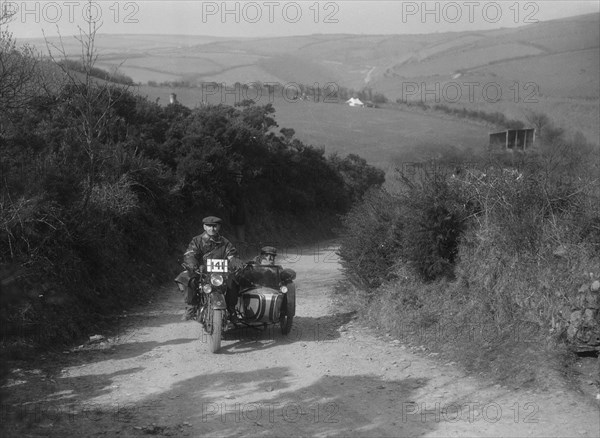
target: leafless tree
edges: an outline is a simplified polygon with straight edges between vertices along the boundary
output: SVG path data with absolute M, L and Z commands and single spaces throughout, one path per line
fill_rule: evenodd
M 544 128 L 550 124 L 551 124 L 551 120 L 546 114 L 532 110 L 528 110 L 525 114 L 527 120 L 537 131 L 538 135 L 542 134 Z
M 32 96 L 32 92 L 35 87 L 35 83 L 37 60 L 33 49 L 28 46 L 18 47 L 12 34 L 8 31 L 7 26 L 13 19 L 16 13 L 16 10 L 8 8 L 8 4 L 0 5 L 0 107 L 3 115 L 12 110 L 23 108 Z
M 93 70 L 98 58 L 97 50 L 95 45 L 97 33 L 101 26 L 88 15 L 87 20 L 87 29 L 79 28 L 79 35 L 75 37 L 79 43 L 82 52 L 78 55 L 81 71 L 72 70 L 72 60 L 66 51 L 59 31 L 59 44 L 53 44 L 45 37 L 49 57 L 53 64 L 62 72 L 65 79 L 65 85 L 70 88 L 70 103 L 77 117 L 78 124 L 77 129 L 82 141 L 82 146 L 88 158 L 88 179 L 83 204 L 83 208 L 87 206 L 96 181 L 99 163 L 102 159 L 101 146 L 102 139 L 106 134 L 112 115 L 114 107 L 122 93 L 129 88 L 93 77 Z
M 4 26 L 13 20 L 13 19 L 17 13 L 17 10 L 13 8 L 11 3 L 0 4 L 0 31 L 2 31 L 2 26 Z
M 36 69 L 38 61 L 33 49 L 28 46 L 18 48 L 12 34 L 7 31 L 0 32 L 0 105 L 5 111 L 18 109 L 24 107 L 30 99 L 36 86 Z

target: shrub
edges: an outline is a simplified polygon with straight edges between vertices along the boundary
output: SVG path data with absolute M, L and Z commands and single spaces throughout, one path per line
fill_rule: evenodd
M 425 184 L 421 186 L 416 186 L 404 192 L 403 197 L 403 223 L 401 238 L 403 243 L 403 259 L 416 270 L 423 280 L 428 281 L 443 277 L 452 278 L 454 274 L 454 264 L 458 250 L 459 240 L 465 227 L 466 210 L 461 194 L 450 185 L 443 178 L 429 177 Z
M 366 193 L 362 202 L 354 207 L 343 219 L 343 229 L 339 252 L 345 272 L 349 279 L 358 284 L 369 289 L 378 287 L 387 279 L 392 267 L 397 263 L 401 248 L 401 243 L 397 237 L 398 229 L 397 218 L 399 214 L 400 204 L 398 198 L 381 189 L 372 189 Z
M 393 270 L 400 264 L 408 264 L 425 282 L 443 277 L 452 278 L 460 237 L 466 227 L 465 222 L 468 210 L 460 192 L 439 175 L 425 174 L 420 182 L 409 182 L 401 193 L 393 195 L 382 190 L 371 190 L 360 204 L 356 206 L 345 216 L 343 234 L 340 250 L 340 255 L 347 274 L 369 288 L 376 288 L 386 281 L 394 278 Z
M 457 271 L 458 278 L 475 314 L 504 326 L 526 320 L 549 334 L 564 308 L 569 306 L 569 290 L 577 289 L 584 273 L 593 272 L 598 262 L 598 243 L 596 229 L 599 215 L 600 187 L 597 169 L 592 158 L 596 152 L 577 137 L 569 140 L 562 137 L 551 144 L 544 143 L 533 153 L 523 155 L 516 168 L 511 168 L 507 162 L 490 163 L 482 170 L 470 170 L 454 181 L 455 186 L 469 202 L 477 206 L 477 211 L 460 244 Z

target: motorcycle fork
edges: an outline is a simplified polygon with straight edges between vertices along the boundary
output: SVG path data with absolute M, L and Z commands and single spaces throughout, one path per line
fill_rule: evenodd
M 224 296 L 222 293 L 216 291 L 212 291 L 208 297 L 207 295 L 207 300 L 205 304 L 202 308 L 201 312 L 205 312 L 205 318 L 203 322 L 204 328 L 208 333 L 212 333 L 215 328 L 213 325 L 212 310 L 225 310 L 226 308 Z

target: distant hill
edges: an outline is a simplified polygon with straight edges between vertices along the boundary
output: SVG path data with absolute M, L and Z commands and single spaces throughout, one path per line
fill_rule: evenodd
M 500 30 L 419 35 L 318 35 L 271 38 L 220 38 L 204 36 L 159 35 L 99 35 L 97 40 L 100 56 L 97 66 L 108 70 L 115 69 L 141 83 L 185 81 L 192 83 L 215 81 L 229 85 L 259 81 L 285 83 L 324 84 L 331 82 L 357 90 L 367 87 L 384 94 L 390 99 L 425 100 L 429 103 L 437 103 L 502 112 L 511 118 L 524 119 L 524 109 L 532 109 L 546 113 L 564 127 L 581 130 L 590 140 L 597 142 L 599 134 L 600 60 L 600 14 L 591 14 Z M 73 39 L 66 48 L 69 53 L 78 53 Z

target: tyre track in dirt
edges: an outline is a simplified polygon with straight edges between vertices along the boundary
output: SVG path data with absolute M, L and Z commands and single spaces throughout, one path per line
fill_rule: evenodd
M 35 368 L 14 369 L 3 388 L 5 395 L 2 414 L 3 436 L 79 437 L 84 436 L 313 436 L 317 437 L 338 436 L 445 436 L 555 436 L 600 437 L 600 415 L 597 404 L 574 393 L 560 391 L 539 393 L 508 389 L 463 373 L 457 366 L 410 350 L 401 342 L 360 326 L 354 313 L 336 311 L 331 291 L 341 276 L 333 247 L 318 250 L 313 247 L 287 255 L 289 266 L 297 271 L 297 316 L 291 333 L 285 338 L 276 326 L 264 332 L 242 331 L 224 337 L 220 354 L 209 354 L 208 343 L 196 322 L 181 322 L 182 299 L 174 286 L 165 287 L 153 302 L 123 316 L 117 334 L 104 342 L 76 348 L 58 358 L 50 356 Z

